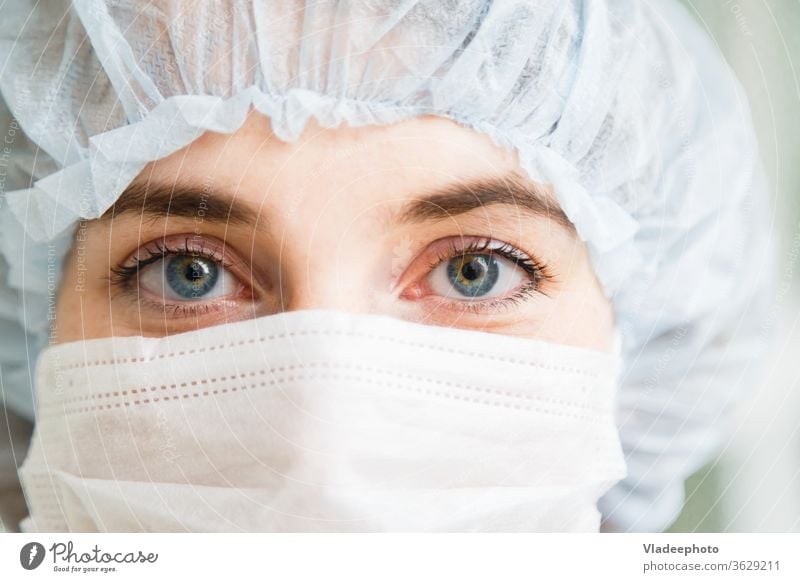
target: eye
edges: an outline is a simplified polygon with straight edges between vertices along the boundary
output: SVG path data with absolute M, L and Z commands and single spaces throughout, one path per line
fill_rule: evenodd
M 469 299 L 502 297 L 509 294 L 526 283 L 529 279 L 528 275 L 511 261 L 490 253 L 477 254 L 467 253 L 442 262 L 432 270 L 429 276 L 429 282 L 431 289 L 435 294 L 446 297 L 462 299 Z
M 535 292 L 545 293 L 543 286 L 554 280 L 547 266 L 539 260 L 510 244 L 482 237 L 465 236 L 440 239 L 429 245 L 412 263 L 400 279 L 402 299 L 419 300 L 428 298 L 439 300 L 439 306 L 446 304 L 455 309 L 481 309 L 514 303 L 527 298 Z
M 247 271 L 236 253 L 226 247 L 221 241 L 208 237 L 175 235 L 159 240 L 154 240 L 141 247 L 122 264 L 111 269 L 111 282 L 121 294 L 136 302 L 140 311 L 162 312 L 166 308 L 170 317 L 205 315 L 215 311 L 233 313 L 237 306 L 244 306 L 245 302 L 252 303 L 254 296 L 252 287 L 242 282 L 241 274 Z
M 236 292 L 240 285 L 235 276 L 227 269 L 211 258 L 193 254 L 176 254 L 165 256 L 146 266 L 139 273 L 139 286 L 149 292 L 170 301 L 193 301 L 206 300 L 224 297 Z

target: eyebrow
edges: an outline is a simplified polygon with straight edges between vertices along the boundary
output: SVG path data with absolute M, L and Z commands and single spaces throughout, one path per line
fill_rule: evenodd
M 545 188 L 529 181 L 518 174 L 512 173 L 503 177 L 482 179 L 466 183 L 456 183 L 409 203 L 401 214 L 406 221 L 419 222 L 430 220 L 438 220 L 493 205 L 513 206 L 532 215 L 555 221 L 571 234 L 578 235 L 575 227 L 558 203 L 550 196 Z
M 532 215 L 553 220 L 573 236 L 577 234 L 574 225 L 545 188 L 529 181 L 514 172 L 505 176 L 451 184 L 407 203 L 398 214 L 400 222 L 422 222 L 443 219 L 493 205 L 502 205 L 516 207 Z M 165 217 L 180 217 L 215 222 L 253 225 L 259 212 L 254 206 L 223 192 L 211 192 L 204 188 L 178 184 L 168 185 L 154 182 L 142 183 L 135 182 L 127 188 L 116 202 L 99 220 L 106 220 L 128 213 L 156 218 Z
M 130 185 L 110 208 L 101 216 L 100 220 L 106 220 L 128 213 L 156 218 L 165 217 L 173 217 L 192 218 L 196 220 L 252 225 L 259 211 L 249 204 L 224 193 L 210 191 L 206 188 L 178 184 L 168 185 L 154 182 L 140 183 L 135 182 Z

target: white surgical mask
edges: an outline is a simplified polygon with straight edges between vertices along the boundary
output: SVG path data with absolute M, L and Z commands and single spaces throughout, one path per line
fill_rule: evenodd
M 162 338 L 124 337 L 85 341 L 51 347 L 42 354 L 37 371 L 39 404 L 34 441 L 21 473 L 31 515 L 21 526 L 27 531 L 598 531 L 600 519 L 595 503 L 624 473 L 624 461 L 612 414 L 619 355 L 493 334 L 421 325 L 380 316 L 308 311 L 285 313 Z

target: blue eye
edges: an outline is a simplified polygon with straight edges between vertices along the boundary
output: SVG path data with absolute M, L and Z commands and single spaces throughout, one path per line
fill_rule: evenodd
M 433 292 L 439 296 L 465 300 L 473 300 L 506 297 L 532 281 L 530 276 L 518 264 L 496 253 L 486 252 L 484 253 L 463 253 L 443 261 L 429 273 L 429 283 Z
M 495 257 L 491 255 L 472 255 L 468 254 L 453 258 L 447 264 L 447 276 L 451 286 L 460 294 L 466 297 L 478 297 L 483 296 L 490 292 L 497 282 L 499 275 L 500 267 Z
M 216 264 L 206 258 L 191 256 L 172 256 L 164 260 L 165 279 L 171 290 L 183 299 L 197 299 L 201 298 L 213 289 L 219 278 L 219 270 Z
M 152 294 L 162 296 L 164 300 L 180 301 L 196 301 L 224 297 L 237 288 L 237 278 L 212 258 L 192 254 L 169 254 L 144 267 L 139 274 L 139 285 Z

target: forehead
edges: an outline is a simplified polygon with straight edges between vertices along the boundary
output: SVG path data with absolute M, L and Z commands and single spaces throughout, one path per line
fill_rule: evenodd
M 420 191 L 441 188 L 455 182 L 505 175 L 519 170 L 516 154 L 500 148 L 486 136 L 447 119 L 431 116 L 416 118 L 386 126 L 324 128 L 311 121 L 296 142 L 284 142 L 271 132 L 269 119 L 253 112 L 242 127 L 234 134 L 207 133 L 184 149 L 150 164 L 136 181 L 188 185 L 229 192 L 248 199 L 267 197 L 277 203 L 282 197 L 310 199 L 323 199 L 345 190 L 352 204 L 412 196 Z

